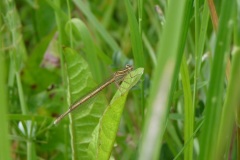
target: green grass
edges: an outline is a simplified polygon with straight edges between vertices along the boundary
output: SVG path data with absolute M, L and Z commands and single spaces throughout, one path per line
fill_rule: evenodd
M 138 159 L 142 160 L 151 159 L 183 159 L 187 160 L 198 159 L 239 159 L 240 153 L 239 127 L 240 85 L 240 55 L 240 6 L 239 1 L 227 0 L 216 1 L 212 6 L 208 6 L 210 1 L 195 1 L 191 0 L 177 1 L 153 0 L 145 1 L 141 0 L 135 1 L 126 0 L 122 1 L 113 0 L 98 1 L 68 0 L 54 1 L 50 0 L 32 1 L 26 0 L 12 1 L 2 0 L 0 4 L 1 19 L 0 36 L 1 47 L 0 56 L 0 106 L 0 122 L 1 126 L 0 141 L 0 160 L 13 159 L 55 159 L 59 160 L 76 159 Z M 65 118 L 57 125 L 52 124 L 56 117 L 66 111 L 70 105 L 91 91 L 110 77 L 116 71 L 124 68 L 127 63 L 135 67 L 119 89 L 112 85 L 98 95 Z M 217 18 L 213 15 L 215 11 L 216 7 Z

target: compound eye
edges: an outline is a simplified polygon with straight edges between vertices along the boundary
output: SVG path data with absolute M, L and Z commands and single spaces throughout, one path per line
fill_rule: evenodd
M 134 68 L 132 67 L 134 66 L 130 65 L 127 64 L 125 68 L 129 70 L 132 70 Z
M 133 68 L 132 65 L 127 64 L 126 67 L 127 68 Z

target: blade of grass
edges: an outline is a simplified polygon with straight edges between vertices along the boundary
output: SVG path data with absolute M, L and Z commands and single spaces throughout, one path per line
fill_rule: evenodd
M 168 124 L 166 129 L 166 133 L 164 135 L 164 140 L 166 140 L 168 145 L 168 146 L 173 154 L 173 156 L 176 156 L 179 151 L 183 146 L 180 138 L 175 127 L 174 126 L 174 121 L 170 121 L 170 119 L 167 124 Z
M 204 5 L 202 19 L 201 28 L 200 26 L 199 40 L 196 41 L 196 47 L 197 49 L 195 51 L 195 60 L 196 64 L 194 74 L 194 82 L 193 99 L 193 103 L 195 109 L 196 107 L 196 98 L 198 82 L 199 74 L 202 62 L 202 58 L 204 47 L 206 36 L 207 29 L 208 25 L 209 17 L 209 13 L 208 4 L 206 0 L 204 3 Z
M 20 73 L 21 66 L 24 60 L 26 60 L 27 56 L 24 44 L 22 40 L 22 35 L 19 29 L 18 29 L 20 25 L 21 25 L 19 16 L 15 7 L 15 2 L 13 1 L 5 1 L 5 7 L 7 8 L 6 17 L 6 22 L 11 35 L 12 50 L 9 51 L 11 59 L 10 59 L 12 66 L 11 66 L 12 71 L 11 73 L 16 75 L 14 75 L 16 79 L 18 93 L 22 114 L 28 114 L 28 109 L 26 104 L 22 85 Z M 27 141 L 27 158 L 28 160 L 32 159 L 36 157 L 36 152 L 33 141 L 29 139 L 29 141 Z M 12 76 L 10 75 L 10 77 L 14 77 Z
M 12 42 L 11 42 L 13 47 L 11 51 L 10 52 L 11 61 L 13 68 L 10 69 L 14 70 L 11 72 L 16 75 L 13 76 L 15 76 L 18 88 L 18 91 L 21 109 L 23 114 L 27 114 L 28 112 L 28 110 L 25 102 L 24 95 L 23 91 L 22 86 L 19 70 L 20 70 L 22 63 L 22 59 L 23 61 L 26 57 L 25 54 L 27 53 L 22 52 L 22 48 L 25 47 L 21 45 L 21 40 L 22 42 L 21 36 L 22 36 L 18 29 L 20 22 L 18 14 L 13 1 L 8 2 L 7 0 L 5 3 L 7 10 L 6 17 L 6 22 L 9 28 L 10 33 L 12 38 Z
M 64 66 L 63 56 L 62 49 L 63 46 L 68 46 L 68 41 L 66 33 L 65 35 L 64 27 L 68 19 L 68 15 L 64 16 L 61 15 L 64 14 L 59 11 L 61 7 L 60 2 L 61 1 L 55 1 L 54 3 L 50 3 L 55 6 L 54 9 L 56 20 L 58 32 L 58 36 L 59 42 L 58 48 L 60 56 L 61 64 L 61 69 L 63 85 L 63 88 L 66 88 L 66 73 L 63 66 Z M 66 101 L 63 101 L 65 108 L 67 109 Z M 72 44 L 72 42 L 69 43 Z M 70 40 L 71 42 L 71 39 Z
M 145 67 L 145 61 L 143 49 L 142 40 L 141 19 L 142 21 L 142 4 L 141 0 L 138 1 L 139 7 L 139 25 L 136 18 L 134 14 L 134 11 L 129 1 L 130 0 L 124 0 L 124 2 L 127 12 L 128 19 L 130 30 L 131 43 L 134 60 L 134 63 L 135 67 Z M 144 88 L 144 84 L 142 81 L 141 86 L 141 90 L 140 90 L 134 94 L 141 95 L 141 98 L 134 101 L 138 101 L 141 100 L 141 102 L 137 105 L 141 105 L 139 109 L 143 116 L 145 106 L 143 88 Z M 135 97 L 137 97 L 136 95 Z
M 189 140 L 185 143 L 188 144 L 188 142 L 192 141 L 192 140 L 196 134 L 201 128 L 203 124 L 204 121 L 201 121 L 201 123 L 199 123 L 193 134 L 190 139 L 187 139 Z M 174 160 L 178 160 L 180 157 L 182 153 L 185 149 L 186 146 L 184 144 L 184 146 L 177 155 L 178 156 L 174 157 Z
M 188 70 L 187 63 L 185 56 L 183 56 L 181 68 L 181 74 L 182 82 L 184 97 L 184 144 L 186 147 L 184 151 L 184 158 L 185 160 L 189 160 L 193 159 L 193 139 L 191 138 L 193 134 L 194 122 L 194 106 L 192 102 L 192 95 L 191 91 L 189 74 Z
M 239 22 L 240 16 L 239 18 L 240 12 L 240 1 L 237 1 L 237 8 L 235 12 L 236 12 L 235 14 L 235 18 L 234 33 L 234 42 L 237 47 L 240 48 L 240 26 Z M 240 104 L 237 109 L 236 123 L 237 127 L 237 135 L 236 135 L 237 143 L 236 147 L 237 149 L 237 157 L 239 160 L 240 154 L 240 149 L 239 151 L 240 145 L 240 126 L 239 128 L 240 124 Z
M 153 66 L 155 67 L 157 62 L 155 61 L 157 61 L 156 58 L 155 52 L 152 47 L 149 41 L 144 33 L 143 34 L 143 39 L 145 46 L 147 49 L 150 57 L 152 61 Z
M 143 0 L 138 0 L 138 17 L 139 31 L 141 38 L 142 36 L 142 18 L 143 4 Z
M 213 63 L 211 71 L 210 81 L 208 90 L 207 94 L 207 98 L 205 112 L 205 121 L 203 125 L 201 138 L 200 145 L 200 155 L 199 159 L 216 159 L 216 144 L 219 131 L 219 124 L 221 116 L 222 110 L 223 95 L 224 79 L 224 73 L 226 65 L 226 61 L 229 51 L 232 23 L 231 25 L 232 8 L 235 6 L 233 1 L 224 0 L 222 3 L 221 12 L 217 37 L 215 48 Z
M 120 50 L 120 48 L 113 38 L 109 34 L 101 24 L 102 23 L 99 23 L 97 19 L 92 13 L 89 9 L 89 7 L 81 0 L 73 0 L 73 1 L 75 4 L 83 13 L 88 19 L 90 23 L 94 26 L 98 26 L 96 28 L 99 33 L 102 37 L 108 44 L 112 49 L 115 52 Z
M 231 140 L 232 132 L 234 124 L 235 114 L 240 105 L 240 100 L 239 102 L 240 96 L 240 85 L 239 81 L 240 77 L 240 64 L 239 66 L 240 58 L 240 48 L 235 48 L 233 51 L 232 64 L 231 79 L 230 77 L 229 85 L 227 91 L 226 100 L 224 104 L 222 113 L 221 117 L 221 121 L 219 135 L 216 147 L 216 158 L 221 160 L 223 156 L 224 158 L 224 153 L 226 153 L 227 148 L 226 144 L 230 142 Z
M 218 29 L 218 17 L 214 3 L 214 1 L 212 0 L 207 0 L 210 12 L 213 26 L 213 27 L 216 32 Z
M 130 4 L 129 0 L 124 0 L 125 5 L 126 7 L 128 19 L 129 24 L 130 28 L 131 41 L 132 45 L 131 45 L 132 47 L 134 59 L 135 65 L 137 67 L 143 67 L 145 66 L 144 61 L 144 55 L 143 51 L 142 40 L 141 33 L 139 29 L 141 25 L 140 23 L 138 26 L 137 20 L 134 14 L 133 9 Z M 141 10 L 141 8 L 138 9 Z
M 168 112 L 168 101 L 174 97 L 169 97 L 169 95 L 173 95 L 173 89 L 176 82 L 177 77 L 181 62 L 183 51 L 185 45 L 186 35 L 188 28 L 190 13 L 191 5 L 193 1 L 189 0 L 183 1 L 169 1 L 169 5 L 166 18 L 166 23 L 164 27 L 163 36 L 161 40 L 161 47 L 159 53 L 156 67 L 154 73 L 153 77 L 154 77 L 151 89 L 149 100 L 149 106 L 143 130 L 143 136 L 141 142 L 140 151 L 138 156 L 140 160 L 151 159 L 158 159 L 159 153 L 161 146 L 162 138 L 163 134 L 163 130 L 166 124 L 166 115 Z
M 105 28 L 108 28 L 112 21 L 111 20 L 114 13 L 114 8 L 115 10 L 117 0 L 112 0 L 110 4 L 108 1 L 105 1 L 106 4 L 107 2 L 107 11 L 104 12 L 104 17 L 103 15 L 102 23 Z
M 9 160 L 11 159 L 10 152 L 10 146 L 9 128 L 9 121 L 7 115 L 7 98 L 8 92 L 7 94 L 6 79 L 6 74 L 5 59 L 4 54 L 1 49 L 0 52 L 0 74 L 1 72 L 0 81 L 0 121 L 1 130 L 0 135 L 0 141 L 1 143 L 0 148 L 1 152 L 0 157 L 1 160 Z M 3 48 L 2 45 L 2 34 L 0 34 L 0 42 L 1 48 Z M 2 20 L 0 17 L 0 27 L 2 24 Z
M 61 12 L 61 2 L 59 1 L 54 1 L 54 3 L 51 3 L 51 1 L 47 1 L 54 10 L 56 20 L 58 35 L 58 42 L 59 40 L 58 46 L 58 50 L 60 55 L 61 69 L 61 74 L 63 86 L 62 85 L 64 92 L 65 90 L 64 95 L 66 98 L 67 92 L 66 93 L 67 87 L 67 74 L 65 69 L 64 68 L 64 58 L 62 48 L 64 46 L 68 46 L 69 44 L 69 39 L 68 41 L 67 36 L 65 33 L 64 27 L 70 16 L 71 15 L 65 15 L 65 14 Z M 67 137 L 64 140 L 64 159 L 68 159 L 69 155 L 69 139 L 67 138 L 69 134 L 68 132 L 68 128 L 64 127 L 63 126 L 63 131 L 64 137 Z M 66 111 L 68 107 L 66 99 L 64 97 L 62 108 Z M 70 40 L 70 45 L 72 45 L 72 40 L 71 38 Z M 71 37 L 71 35 L 70 34 L 70 39 Z

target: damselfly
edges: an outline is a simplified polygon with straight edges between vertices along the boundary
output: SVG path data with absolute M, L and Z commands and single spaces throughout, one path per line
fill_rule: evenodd
M 72 105 L 70 107 L 67 111 L 58 117 L 54 122 L 54 124 L 56 124 L 60 122 L 66 115 L 74 110 L 82 104 L 87 101 L 93 97 L 109 85 L 113 83 L 115 83 L 119 88 L 119 83 L 123 80 L 128 73 L 133 70 L 133 67 L 130 65 L 126 65 L 126 67 L 122 70 L 118 71 L 114 73 L 113 77 L 99 87 L 95 89 L 95 90 L 88 94 L 84 97 Z

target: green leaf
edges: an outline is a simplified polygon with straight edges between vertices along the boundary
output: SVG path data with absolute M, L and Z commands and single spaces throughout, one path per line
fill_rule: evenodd
M 120 89 L 116 93 L 107 109 L 106 109 L 104 113 L 105 106 L 107 106 L 107 102 L 105 98 L 101 94 L 92 101 L 92 103 L 88 103 L 87 106 L 81 106 L 79 110 L 70 115 L 70 132 L 71 136 L 72 156 L 73 159 L 96 159 L 92 157 L 100 157 L 97 159 L 102 159 L 105 157 L 109 157 L 111 152 L 116 135 L 122 113 L 128 92 L 132 86 L 134 86 L 138 81 L 143 73 L 143 69 L 140 68 L 136 70 L 131 72 L 126 77 L 121 85 Z M 77 101 L 79 97 L 83 97 L 86 93 L 93 89 L 94 83 L 91 75 L 87 65 L 83 58 L 73 50 L 69 48 L 65 48 L 65 57 L 67 70 L 68 88 L 68 101 L 69 105 Z M 103 115 L 99 127 L 99 118 Z M 106 129 L 107 130 L 112 131 L 106 134 Z
M 87 103 L 87 106 L 84 105 L 78 108 L 81 108 L 70 115 L 70 132 L 71 136 L 72 156 L 73 159 L 89 159 L 87 154 L 88 146 L 92 138 L 91 136 L 95 128 L 99 122 L 99 120 L 104 111 L 105 107 L 107 104 L 106 98 L 100 94 L 100 95 L 95 98 L 91 103 Z M 96 86 L 94 82 L 88 65 L 82 57 L 77 53 L 73 50 L 69 48 L 64 48 L 64 52 L 67 70 L 68 94 L 68 105 L 72 104 L 80 98 L 78 97 L 82 97 L 90 91 Z
M 138 68 L 128 74 L 121 85 L 119 90 L 116 93 L 112 99 L 109 106 L 106 109 L 100 121 L 100 123 L 96 130 L 99 129 L 99 132 L 95 132 L 93 140 L 90 149 L 90 153 L 91 153 L 93 158 L 92 159 L 104 160 L 108 160 L 111 154 L 111 153 L 116 136 L 120 121 L 123 109 L 124 109 L 125 104 L 128 93 L 128 92 L 140 79 L 143 73 L 144 69 L 142 68 Z M 98 140 L 97 142 L 95 141 Z

